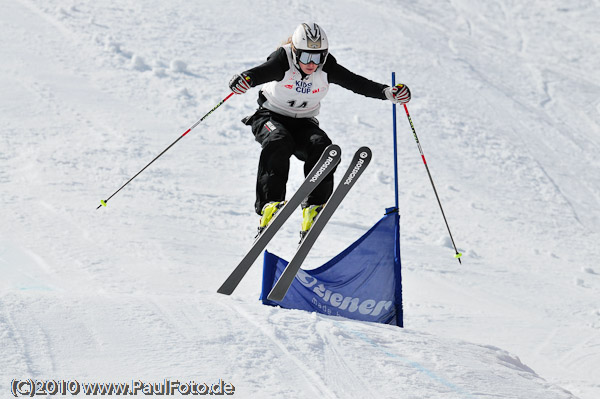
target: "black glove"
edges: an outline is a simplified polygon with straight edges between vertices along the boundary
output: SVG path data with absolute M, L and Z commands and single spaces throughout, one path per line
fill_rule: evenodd
M 251 88 L 251 78 L 243 73 L 239 74 L 233 76 L 229 83 L 230 89 L 236 94 L 244 94 L 247 90 Z
M 401 104 L 408 103 L 411 98 L 411 94 L 409 89 L 406 85 L 402 84 L 398 84 L 393 87 L 387 87 L 384 89 L 384 93 L 387 99 L 391 101 L 396 104 Z

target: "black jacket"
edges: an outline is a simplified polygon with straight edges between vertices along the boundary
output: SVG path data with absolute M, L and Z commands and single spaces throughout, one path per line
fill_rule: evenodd
M 333 55 L 329 54 L 322 70 L 327 73 L 328 83 L 334 83 L 354 92 L 369 97 L 385 100 L 386 97 L 383 91 L 388 85 L 377 83 L 350 71 L 338 63 Z M 279 48 L 268 57 L 266 62 L 256 67 L 250 69 L 244 72 L 251 80 L 251 85 L 254 87 L 272 81 L 278 81 L 283 79 L 286 71 L 290 68 L 285 50 L 283 48 Z

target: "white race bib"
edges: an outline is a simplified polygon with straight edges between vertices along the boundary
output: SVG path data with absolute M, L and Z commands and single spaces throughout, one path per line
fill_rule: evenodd
M 322 71 L 322 64 L 316 71 L 302 79 L 302 74 L 293 64 L 291 49 L 291 43 L 283 46 L 286 52 L 288 58 L 289 68 L 286 72 L 284 78 L 280 81 L 274 81 L 266 83 L 261 90 L 267 101 L 262 104 L 263 107 L 283 115 L 298 118 L 307 118 L 316 116 L 319 112 L 321 99 L 327 94 L 329 87 L 326 73 Z

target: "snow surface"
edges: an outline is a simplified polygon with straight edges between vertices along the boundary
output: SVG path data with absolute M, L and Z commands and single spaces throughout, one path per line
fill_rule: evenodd
M 119 382 L 173 379 L 233 383 L 236 397 L 335 398 L 600 398 L 600 100 L 600 4 L 599 0 L 468 1 L 331 0 L 327 1 L 160 1 L 2 0 L 0 18 L 0 397 L 10 397 L 10 383 L 16 378 Z M 260 62 L 303 21 L 318 21 L 329 34 L 332 54 L 349 69 L 379 82 L 389 82 L 391 70 L 412 89 L 411 114 L 464 263 L 458 265 L 407 120 L 399 108 L 399 163 L 405 329 L 262 306 L 258 300 L 262 271 L 257 262 L 231 298 L 215 292 L 251 243 L 258 220 L 252 209 L 259 147 L 240 119 L 255 109 L 256 92 L 233 97 L 99 211 L 96 206 L 228 94 L 229 77 Z M 373 148 L 374 161 L 323 233 L 306 264 L 315 268 L 358 238 L 394 204 L 391 105 L 332 86 L 320 116 L 321 125 L 348 155 L 363 144 Z M 288 260 L 295 246 L 300 218 L 298 213 L 268 248 Z M 301 181 L 301 163 L 293 161 L 289 190 Z

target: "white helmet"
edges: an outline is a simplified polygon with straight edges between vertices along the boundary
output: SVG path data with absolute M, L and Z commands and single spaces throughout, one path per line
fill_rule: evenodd
M 328 53 L 328 40 L 324 31 L 315 23 L 303 23 L 297 27 L 292 36 L 292 51 L 294 64 L 299 67 L 299 62 L 306 64 L 312 62 L 318 65 L 324 64 Z

